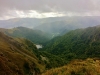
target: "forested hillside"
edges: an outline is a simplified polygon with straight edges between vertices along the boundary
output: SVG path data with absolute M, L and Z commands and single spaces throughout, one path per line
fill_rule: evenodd
M 95 57 L 100 57 L 100 49 L 99 51 L 100 47 L 100 26 L 94 26 L 96 27 L 91 27 L 84 29 L 78 29 L 71 31 L 63 36 L 57 38 L 50 41 L 43 50 L 44 50 L 50 53 L 66 59 L 67 60 L 78 58 L 82 58 Z
M 28 39 L 36 44 L 42 44 L 48 41 L 52 38 L 51 34 L 44 32 L 43 32 L 39 30 L 34 30 L 24 27 L 16 27 L 18 28 L 9 29 L 5 29 L 1 28 L 0 31 L 4 32 L 5 33 L 10 36 L 15 37 L 20 37 Z

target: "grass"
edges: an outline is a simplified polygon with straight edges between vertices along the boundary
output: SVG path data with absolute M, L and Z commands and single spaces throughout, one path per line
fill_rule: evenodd
M 26 39 L 18 39 L 20 40 L 12 38 L 0 32 L 0 75 L 28 75 L 33 73 L 38 74 L 44 70 L 44 66 L 43 64 L 39 64 L 38 61 L 39 61 L 38 59 L 32 51 L 32 50 L 36 49 L 34 45 L 34 44 L 27 40 L 28 42 L 27 44 Z M 29 42 L 32 46 L 31 48 L 28 46 Z
M 61 67 L 49 70 L 48 70 L 41 75 L 100 75 L 100 60 L 96 59 L 87 59 L 85 60 L 76 60 L 70 61 L 72 62 L 67 65 L 62 67 Z

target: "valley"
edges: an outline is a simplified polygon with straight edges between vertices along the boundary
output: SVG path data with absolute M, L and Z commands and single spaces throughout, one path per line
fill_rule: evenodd
M 1 63 L 0 75 L 99 75 L 100 73 L 100 50 L 100 25 L 96 25 L 88 27 L 89 26 L 84 26 L 83 28 L 80 24 L 80 27 L 76 25 L 76 26 L 67 25 L 67 26 L 63 23 L 59 21 L 57 26 L 55 22 L 55 28 L 50 22 L 47 28 L 44 23 L 44 26 L 40 24 L 40 28 L 38 27 L 35 29 L 33 29 L 25 27 L 16 27 L 8 29 L 6 28 L 0 28 L 0 65 Z M 60 30 L 60 25 L 63 24 L 61 29 Z M 67 28 L 70 30 L 66 31 L 66 29 Z M 57 28 L 58 30 L 54 29 Z M 44 27 L 42 28 L 41 26 L 42 26 Z
M 100 75 L 100 0 L 0 0 L 0 75 Z

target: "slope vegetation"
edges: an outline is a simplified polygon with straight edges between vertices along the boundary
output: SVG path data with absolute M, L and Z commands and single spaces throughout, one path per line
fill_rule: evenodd
M 12 38 L 8 36 L 3 33 L 0 32 L 0 75 L 35 75 L 33 74 L 37 75 L 44 70 L 43 64 L 39 64 L 38 62 L 40 62 L 34 53 L 34 51 L 38 50 L 37 49 L 33 43 L 29 41 L 30 40 L 15 38 L 17 39 Z
M 5 29 L 1 28 L 0 31 L 4 32 L 5 33 L 10 36 L 15 37 L 20 37 L 28 39 L 33 42 L 37 44 L 41 44 L 46 42 L 50 40 L 51 39 L 51 35 L 46 33 L 39 30 L 34 30 L 24 27 L 16 27 L 18 28 L 9 29 Z
M 48 70 L 44 73 L 41 75 L 99 75 L 100 73 L 100 60 L 96 59 L 89 59 L 89 58 L 85 60 L 75 60 L 71 61 L 71 63 L 65 66 L 53 69 L 49 70 Z
M 44 50 L 55 55 L 57 55 L 61 57 L 66 59 L 66 60 L 70 59 L 68 60 L 75 58 L 80 58 L 95 57 L 100 57 L 100 26 L 94 26 L 96 27 L 91 27 L 84 29 L 80 29 L 74 30 L 68 33 L 63 36 L 59 37 L 58 38 L 51 41 L 45 46 L 43 50 Z

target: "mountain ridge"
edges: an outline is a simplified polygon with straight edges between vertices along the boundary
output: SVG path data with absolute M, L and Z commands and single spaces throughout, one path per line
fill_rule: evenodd
M 95 57 L 100 57 L 99 55 L 100 51 L 99 52 L 100 33 L 100 26 L 96 26 L 94 27 L 90 27 L 83 29 L 78 29 L 71 31 L 60 37 L 57 37 L 59 38 L 52 41 L 51 39 L 51 42 L 47 44 L 46 45 L 43 50 L 55 55 L 62 56 L 63 59 L 64 57 L 67 61 L 67 59 L 80 58 Z
M 45 32 L 43 32 L 39 30 L 34 30 L 29 28 L 23 27 L 16 27 L 18 28 L 8 29 L 1 28 L 0 31 L 3 32 L 8 35 L 14 37 L 18 37 L 25 38 L 32 41 L 33 42 L 37 44 L 39 44 L 44 43 L 52 38 L 53 37 L 49 34 Z
M 25 39 L 18 39 L 18 38 L 16 39 L 8 36 L 1 32 L 0 33 L 0 65 L 1 63 L 0 68 L 0 74 L 3 75 L 22 75 L 33 74 L 37 75 L 41 72 L 42 72 L 44 68 L 43 64 L 38 63 L 39 61 L 39 60 L 34 53 L 34 50 L 37 50 L 36 46 L 32 43 L 29 41 Z M 31 44 L 31 49 L 30 47 Z

